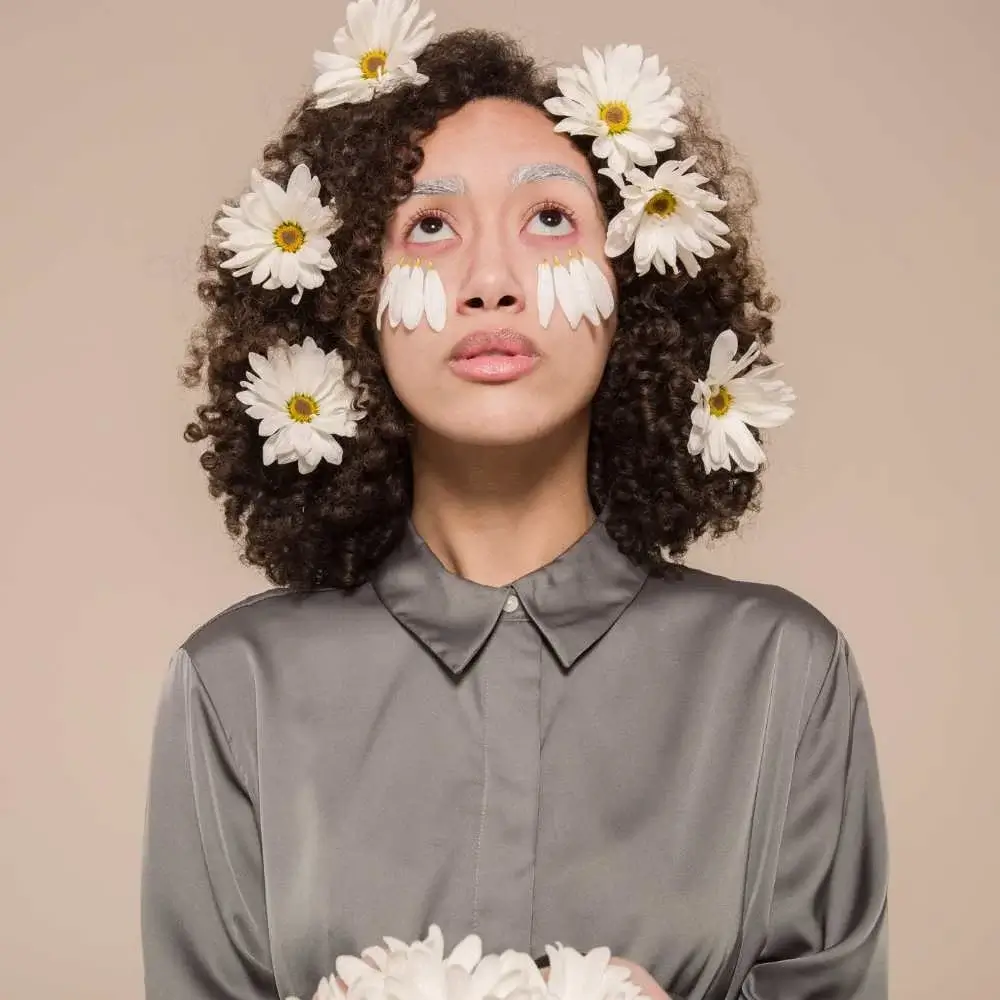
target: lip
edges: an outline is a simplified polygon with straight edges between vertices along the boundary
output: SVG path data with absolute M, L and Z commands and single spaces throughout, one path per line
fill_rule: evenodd
M 458 376 L 469 381 L 497 383 L 513 381 L 530 373 L 536 366 L 540 359 L 538 355 L 511 355 L 481 354 L 473 357 L 455 359 L 450 362 L 451 370 Z
M 540 353 L 536 344 L 528 337 L 508 328 L 476 331 L 462 338 L 453 348 L 449 363 L 454 374 L 468 381 L 499 383 L 513 381 L 530 373 L 540 361 Z
M 509 328 L 502 328 L 491 330 L 478 330 L 463 337 L 455 345 L 450 356 L 451 361 L 471 359 L 492 352 L 509 356 L 538 356 L 540 352 L 537 346 L 530 338 Z

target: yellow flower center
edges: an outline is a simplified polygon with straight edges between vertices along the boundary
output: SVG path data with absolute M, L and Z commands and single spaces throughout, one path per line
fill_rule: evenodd
M 708 404 L 711 415 L 718 418 L 724 416 L 728 411 L 732 404 L 733 398 L 731 394 L 725 386 L 719 386 L 713 394 L 709 397 Z
M 299 423 L 309 423 L 319 414 L 319 408 L 317 402 L 311 396 L 297 393 L 290 398 L 287 404 L 287 412 L 292 420 Z
M 660 190 L 650 198 L 645 207 L 645 213 L 658 216 L 662 218 L 668 217 L 676 212 L 677 204 L 677 199 L 669 190 Z
M 612 101 L 599 106 L 599 117 L 607 126 L 610 133 L 614 135 L 622 133 L 629 129 L 632 115 L 629 108 L 625 103 L 618 101 Z
M 291 253 L 298 252 L 305 243 L 306 235 L 303 229 L 298 223 L 290 221 L 283 221 L 274 231 L 274 243 L 280 250 Z
M 366 79 L 377 79 L 381 76 L 387 62 L 388 54 L 385 50 L 372 50 L 363 54 L 359 61 L 362 76 Z

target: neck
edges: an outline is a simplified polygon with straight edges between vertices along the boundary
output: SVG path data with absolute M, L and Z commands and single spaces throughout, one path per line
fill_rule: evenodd
M 596 519 L 587 488 L 587 451 L 589 416 L 585 411 L 578 422 L 540 440 L 514 445 L 473 445 L 444 440 L 421 427 L 412 441 L 413 471 L 413 525 L 430 549 L 448 570 L 471 581 L 490 586 L 503 586 L 547 564 L 575 543 Z

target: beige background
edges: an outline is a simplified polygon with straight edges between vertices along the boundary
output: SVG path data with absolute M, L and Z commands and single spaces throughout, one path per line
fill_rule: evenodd
M 1000 830 L 997 493 L 996 423 L 997 370 L 998 70 L 992 60 L 1000 19 L 994 0 L 922 5 L 911 0 L 733 0 L 729 3 L 439 0 L 441 30 L 472 23 L 511 29 L 546 58 L 576 62 L 582 42 L 641 41 L 710 94 L 720 123 L 754 166 L 764 197 L 759 227 L 775 286 L 784 299 L 775 352 L 801 397 L 798 417 L 775 437 L 764 513 L 735 538 L 693 560 L 726 573 L 780 582 L 815 602 L 845 629 L 862 660 L 879 740 L 893 850 L 891 967 L 894 999 L 996 996 Z M 0 995 L 123 1000 L 141 995 L 137 895 L 147 756 L 154 705 L 169 653 L 202 619 L 265 583 L 238 564 L 181 428 L 194 401 L 173 380 L 186 332 L 200 314 L 192 288 L 194 253 L 221 200 L 243 189 L 264 140 L 312 77 L 311 52 L 326 47 L 343 18 L 342 3 L 175 0 L 170 4 L 59 1 L 4 6 L 0 90 L 4 142 L 0 322 L 3 340 L 3 695 L 0 699 Z

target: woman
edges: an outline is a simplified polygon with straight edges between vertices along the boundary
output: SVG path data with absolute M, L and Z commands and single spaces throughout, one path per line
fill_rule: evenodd
M 886 997 L 872 958 L 886 920 L 886 845 L 875 755 L 862 683 L 844 638 L 819 612 L 787 592 L 681 568 L 676 561 L 700 534 L 732 531 L 759 493 L 759 428 L 784 421 L 792 394 L 755 355 L 770 340 L 772 300 L 750 248 L 751 188 L 653 61 L 634 47 L 610 49 L 551 81 L 510 40 L 477 31 L 431 39 L 414 6 L 364 0 L 351 6 L 334 54 L 317 53 L 317 87 L 266 151 L 263 175 L 219 223 L 228 236 L 206 247 L 201 295 L 211 311 L 192 346 L 189 379 L 209 392 L 187 437 L 208 443 L 201 459 L 230 530 L 278 588 L 245 600 L 202 626 L 174 656 L 160 705 L 153 750 L 143 880 L 143 932 L 148 998 L 259 1000 L 310 994 L 338 954 L 355 954 L 387 935 L 414 940 L 436 922 L 450 941 L 476 932 L 487 950 L 610 947 L 654 999 Z

